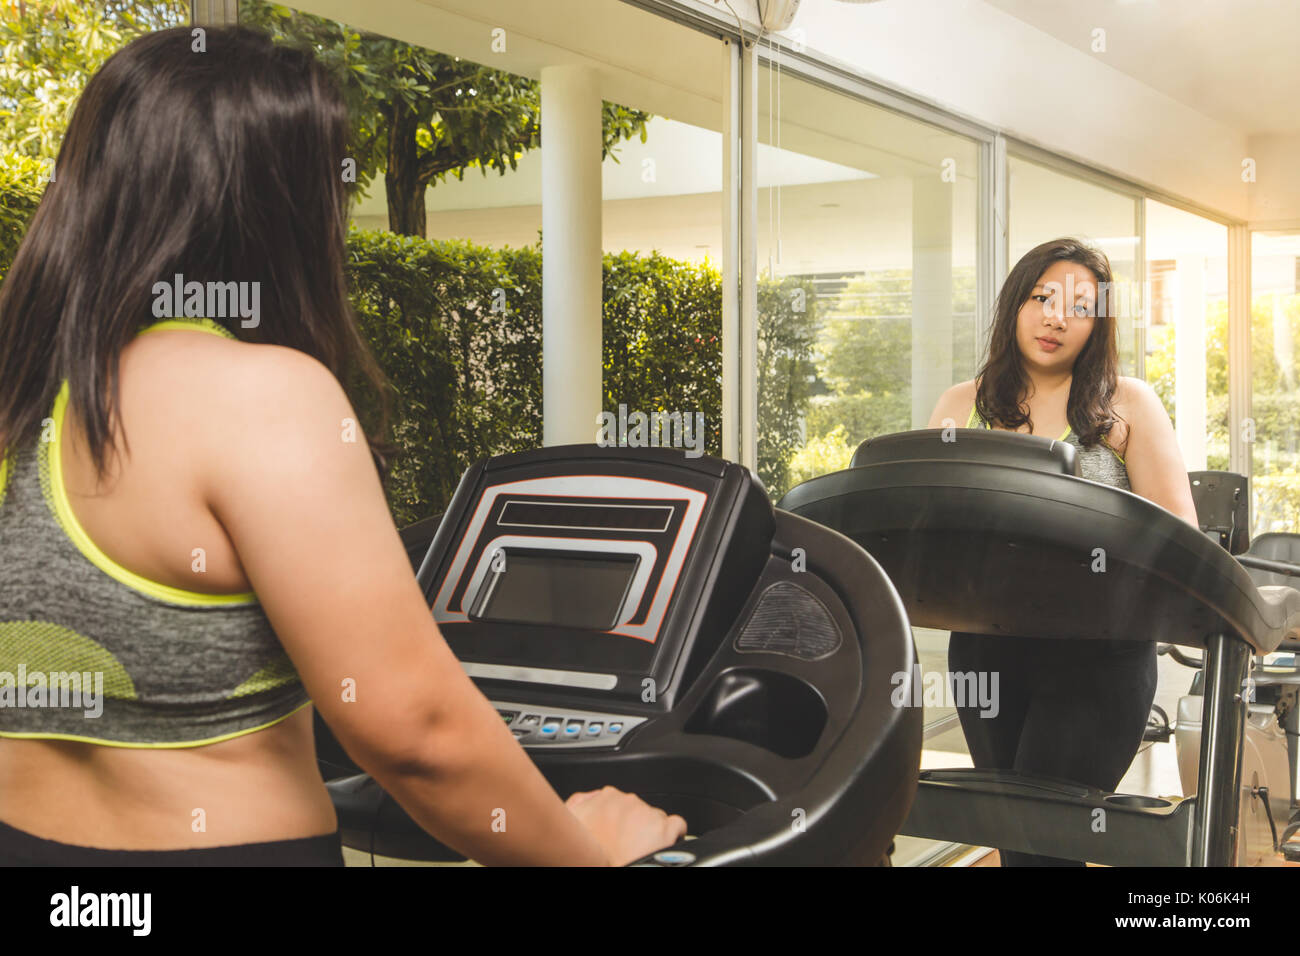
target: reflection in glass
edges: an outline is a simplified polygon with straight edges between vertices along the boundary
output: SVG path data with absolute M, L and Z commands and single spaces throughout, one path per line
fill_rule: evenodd
M 1300 231 L 1252 234 L 1252 303 L 1251 312 L 1252 376 L 1251 419 L 1253 423 L 1253 442 L 1248 442 L 1252 458 L 1252 537 L 1268 532 L 1300 532 L 1300 387 L 1297 383 L 1300 335 Z
M 978 151 L 977 143 L 766 68 L 759 79 L 759 131 L 758 470 L 774 500 L 802 480 L 846 467 L 856 446 L 868 437 L 924 426 L 939 395 L 954 383 L 972 377 L 976 364 L 976 255 Z

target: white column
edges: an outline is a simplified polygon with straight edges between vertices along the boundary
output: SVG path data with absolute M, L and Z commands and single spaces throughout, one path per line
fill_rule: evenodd
M 956 185 L 942 181 L 937 168 L 932 174 L 914 177 L 912 187 L 912 301 L 911 428 L 924 428 L 941 394 L 952 384 L 953 356 L 952 272 L 952 191 Z M 964 427 L 966 421 L 957 421 L 957 426 Z
M 543 308 L 543 440 L 545 445 L 595 442 L 602 402 L 602 273 L 601 186 L 602 106 L 595 71 L 585 66 L 554 66 L 541 69 Z
M 749 146 L 742 146 L 741 133 L 752 126 L 742 122 L 741 103 L 742 62 L 739 44 L 729 39 L 722 42 L 723 60 L 722 90 L 723 94 L 722 177 L 722 290 L 721 294 L 722 382 L 722 457 L 730 461 L 742 461 L 742 440 L 741 397 L 745 384 L 754 376 L 742 369 L 739 282 L 741 258 L 741 205 L 740 194 L 742 150 L 750 150 Z
M 740 420 L 741 424 L 740 463 L 753 470 L 758 468 L 758 422 L 761 411 L 758 407 L 758 317 L 757 294 L 759 271 L 757 260 L 758 186 L 757 160 L 758 144 L 758 84 L 759 68 L 755 43 L 747 40 L 741 52 L 741 124 L 742 136 L 740 174 L 741 187 L 740 230 L 740 351 L 741 367 Z
M 1204 260 L 1195 256 L 1176 259 L 1177 281 L 1174 313 L 1175 333 L 1175 401 L 1176 435 L 1188 471 L 1205 470 L 1207 466 L 1206 387 L 1206 348 L 1204 274 Z

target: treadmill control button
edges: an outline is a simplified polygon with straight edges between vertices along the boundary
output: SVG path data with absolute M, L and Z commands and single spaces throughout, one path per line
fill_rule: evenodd
M 609 734 L 617 734 L 621 733 L 623 726 L 621 722 L 611 722 L 608 726 Z
M 562 718 L 554 717 L 548 717 L 541 723 L 540 734 L 541 738 L 555 738 L 560 728 L 562 722 Z
M 582 720 L 569 720 L 565 726 L 564 733 L 566 738 L 575 738 L 581 735 L 584 726 Z
M 539 726 L 541 719 L 539 715 L 535 714 L 529 714 L 520 718 L 516 725 L 527 730 L 531 730 L 535 729 Z
M 511 725 L 514 720 L 518 715 L 518 712 L 514 711 L 498 711 L 507 726 Z
M 530 734 L 530 731 L 518 729 L 512 731 L 515 738 L 518 739 L 524 738 Z
M 654 853 L 653 860 L 661 865 L 670 866 L 681 866 L 688 865 L 694 862 L 696 858 L 694 854 L 685 851 L 675 850 L 665 850 Z
M 597 737 L 601 735 L 603 728 L 603 723 L 600 721 L 592 721 L 587 726 L 587 736 L 592 737 Z

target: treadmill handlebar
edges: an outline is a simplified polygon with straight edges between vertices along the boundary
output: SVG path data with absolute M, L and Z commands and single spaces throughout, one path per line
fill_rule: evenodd
M 882 563 L 904 598 L 913 625 L 952 630 L 1167 642 L 1199 647 L 1215 632 L 1233 634 L 1263 654 L 1300 637 L 1300 592 L 1293 587 L 1256 585 L 1244 566 L 1196 528 L 1152 502 L 1129 491 L 1067 474 L 1062 456 L 1040 437 L 957 428 L 949 441 L 943 430 L 931 429 L 875 438 L 859 448 L 851 468 L 804 482 L 787 493 L 778 505 L 849 535 Z
M 1292 564 L 1260 557 L 1246 553 L 1235 555 L 1238 562 L 1245 567 L 1269 572 L 1291 577 L 1300 577 L 1300 565 Z

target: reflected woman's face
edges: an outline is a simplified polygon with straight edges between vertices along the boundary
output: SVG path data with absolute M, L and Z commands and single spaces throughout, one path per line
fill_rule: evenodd
M 1072 369 L 1075 361 L 1089 339 L 1095 324 L 1098 281 L 1091 269 L 1073 262 L 1059 261 L 1052 264 L 1039 278 L 1029 297 L 1021 306 L 1017 319 L 1016 342 L 1028 368 L 1051 372 Z

